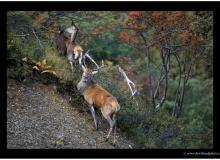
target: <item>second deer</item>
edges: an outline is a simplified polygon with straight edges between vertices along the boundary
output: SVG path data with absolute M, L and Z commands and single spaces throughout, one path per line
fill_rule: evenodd
M 64 30 L 61 30 L 59 27 L 59 31 L 55 33 L 54 37 L 55 39 L 56 48 L 60 50 L 60 54 L 66 56 L 69 61 L 71 66 L 71 70 L 74 71 L 74 63 L 76 67 L 77 59 L 78 59 L 80 67 L 82 64 L 81 65 L 83 54 L 83 50 L 81 46 L 75 42 L 76 34 L 77 36 L 78 29 L 74 32 L 71 33 L 71 38 L 67 38 L 64 34 Z

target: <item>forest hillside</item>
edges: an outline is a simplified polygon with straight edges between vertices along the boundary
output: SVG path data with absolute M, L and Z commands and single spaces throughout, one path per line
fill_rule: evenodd
M 7 94 L 7 136 L 8 148 L 138 148 L 203 149 L 213 148 L 213 13 L 208 11 L 108 11 L 15 11 L 7 13 L 7 77 L 8 81 Z M 56 43 L 57 39 L 56 35 L 61 33 L 70 39 L 71 35 L 66 29 L 74 25 L 79 29 L 73 40 L 82 47 L 84 53 L 88 53 L 100 67 L 97 74 L 93 76 L 93 81 L 107 90 L 117 98 L 120 108 L 117 114 L 117 123 L 116 146 L 112 146 L 112 135 L 107 143 L 105 139 L 110 126 L 100 111 L 96 110 L 99 129 L 95 130 L 92 115 L 86 102 L 81 92 L 77 90 L 77 85 L 81 78 L 83 71 L 76 60 L 73 71 L 67 56 L 63 55 Z M 132 96 L 127 82 L 118 69 L 119 65 L 123 69 L 127 76 L 135 85 L 137 92 Z M 87 58 L 85 62 L 89 69 L 94 70 L 98 67 Z

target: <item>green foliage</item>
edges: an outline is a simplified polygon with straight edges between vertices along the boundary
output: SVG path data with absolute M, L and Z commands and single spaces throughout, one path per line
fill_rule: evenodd
M 181 143 L 178 141 L 180 140 L 184 142 L 182 147 L 189 148 L 208 148 L 212 147 L 213 138 L 213 83 L 213 79 L 203 79 L 206 78 L 202 75 L 199 77 L 189 79 L 185 95 L 183 112 L 180 119 L 182 120 L 182 126 L 184 129 L 180 135 L 179 135 L 177 140 L 172 139 L 172 147 L 176 143 L 179 145 L 176 147 L 181 147 Z M 175 92 L 174 88 L 178 85 L 178 79 L 171 81 L 169 89 L 169 94 L 167 100 L 164 105 L 164 110 L 168 111 L 171 116 L 172 111 L 174 104 L 174 98 Z M 205 136 L 210 138 L 204 138 Z
M 9 35 L 7 42 L 7 54 L 8 52 L 7 59 L 7 77 L 11 78 L 15 78 L 16 79 L 21 80 L 28 76 L 30 76 L 32 72 L 31 67 L 24 63 L 23 64 L 22 57 L 23 59 L 22 54 L 20 50 L 20 48 L 18 48 L 16 43 Z
M 148 135 L 147 138 L 148 144 L 157 145 L 155 146 L 160 146 L 160 148 L 168 148 L 168 147 L 170 144 L 170 140 L 174 139 L 178 136 L 177 135 L 181 133 L 181 121 L 175 118 L 170 116 L 167 112 L 158 112 L 157 114 L 150 119 L 148 123 L 149 125 L 149 129 L 147 135 Z M 179 147 L 173 146 L 173 148 L 177 148 Z
M 16 47 L 21 51 L 21 53 L 24 57 L 27 56 L 27 57 L 37 59 L 44 55 L 44 51 L 43 50 L 40 46 L 38 41 L 34 35 L 33 33 L 33 29 L 35 29 L 32 24 L 31 18 L 22 12 L 14 12 L 13 15 L 10 11 L 8 14 L 8 33 L 7 31 L 8 40 L 11 39 Z M 36 33 L 39 37 L 41 40 L 41 34 L 43 34 L 37 31 L 36 32 L 38 33 Z
M 55 71 L 57 76 L 63 81 L 71 81 L 73 76 L 70 69 L 70 65 L 67 59 L 64 57 L 59 56 L 55 51 L 54 53 L 52 49 L 51 51 L 48 51 L 45 56 L 45 59 L 47 59 L 48 63 L 52 65 L 54 70 Z
M 192 80 L 189 80 L 188 92 L 186 93 L 190 98 L 186 100 L 185 104 L 184 117 L 189 117 L 185 120 L 189 125 L 189 130 L 190 128 L 192 132 L 199 133 L 203 133 L 207 131 L 208 129 L 212 129 L 213 127 L 213 81 L 209 79 L 207 80 L 203 80 L 203 81 L 195 79 L 190 79 Z M 191 117 L 193 118 L 188 118 Z

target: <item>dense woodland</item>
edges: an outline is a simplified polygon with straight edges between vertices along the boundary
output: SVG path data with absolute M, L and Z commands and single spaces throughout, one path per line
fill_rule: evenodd
M 43 83 L 55 83 L 60 94 L 67 93 L 72 97 L 71 104 L 81 106 L 80 110 L 88 110 L 87 105 L 79 92 L 77 92 L 76 85 L 81 77 L 82 71 L 79 69 L 72 73 L 68 60 L 63 56 L 59 55 L 54 42 L 54 33 L 57 32 L 59 27 L 63 29 L 70 27 L 72 21 L 78 26 L 79 31 L 76 37 L 76 42 L 82 46 L 85 52 L 90 49 L 90 54 L 99 65 L 103 59 L 105 65 L 97 74 L 94 81 L 98 83 L 104 87 L 116 97 L 120 103 L 121 109 L 118 114 L 118 120 L 117 125 L 123 133 L 136 142 L 143 148 L 191 148 L 204 149 L 213 147 L 213 13 L 208 11 L 126 11 L 128 12 L 111 11 L 20 11 L 7 13 L 7 77 L 21 81 L 30 77 Z M 124 69 L 128 76 L 136 85 L 138 92 L 132 97 L 127 83 L 118 71 L 118 65 Z M 89 68 L 95 68 L 94 64 L 87 61 Z

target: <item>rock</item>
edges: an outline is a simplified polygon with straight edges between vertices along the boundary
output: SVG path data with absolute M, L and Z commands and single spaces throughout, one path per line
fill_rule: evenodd
M 90 139 L 88 143 L 88 144 L 92 146 L 96 145 L 96 141 L 94 139 Z

